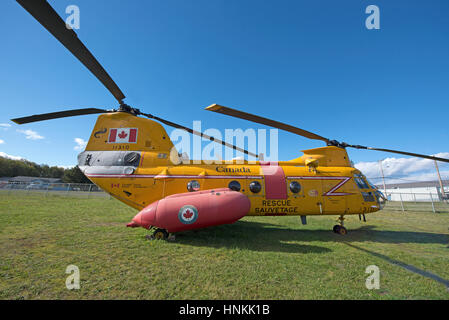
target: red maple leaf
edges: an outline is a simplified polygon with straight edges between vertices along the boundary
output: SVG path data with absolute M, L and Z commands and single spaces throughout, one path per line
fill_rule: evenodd
M 120 134 L 118 134 L 118 136 L 121 140 L 122 139 L 126 138 L 128 134 L 122 130 Z
M 188 209 L 184 212 L 184 215 L 183 213 L 184 218 L 189 219 L 193 216 L 193 212 Z

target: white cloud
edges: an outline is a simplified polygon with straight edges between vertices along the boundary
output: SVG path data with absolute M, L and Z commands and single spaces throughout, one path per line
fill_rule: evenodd
M 7 130 L 11 127 L 11 125 L 6 123 L 0 123 L 0 129 Z
M 26 139 L 35 140 L 44 139 L 44 137 L 40 135 L 36 132 L 32 130 L 28 129 L 29 130 L 18 130 L 16 131 L 22 133 L 26 135 Z
M 0 139 L 0 144 L 4 144 L 6 142 L 4 140 Z
M 19 156 L 15 156 L 7 154 L 3 152 L 0 152 L 0 157 L 2 157 L 14 160 L 23 160 L 25 159 Z
M 80 138 L 75 138 L 74 140 L 77 144 L 74 148 L 74 150 L 81 151 L 86 147 L 87 143 L 84 139 Z
M 415 158 L 395 158 L 393 157 L 382 160 L 382 167 L 385 177 L 386 183 L 394 183 L 418 181 L 429 181 L 438 179 L 434 161 L 429 159 Z M 355 164 L 355 167 L 360 170 L 370 179 L 376 184 L 382 184 L 382 175 L 380 169 L 380 165 L 378 161 L 375 162 L 362 162 Z M 442 179 L 449 179 L 449 165 L 446 163 L 438 162 L 440 173 Z M 449 158 L 449 152 L 444 152 L 433 155 L 442 158 Z

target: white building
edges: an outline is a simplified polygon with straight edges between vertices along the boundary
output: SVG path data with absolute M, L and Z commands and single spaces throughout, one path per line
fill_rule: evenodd
M 420 202 L 441 201 L 443 200 L 443 196 L 439 182 L 440 181 L 424 181 L 420 182 L 403 183 L 395 184 L 386 184 L 386 193 L 383 185 L 377 185 L 378 189 L 386 194 L 388 200 L 393 201 L 409 201 Z M 443 180 L 444 194 L 445 192 L 446 198 L 444 199 L 449 199 L 449 180 Z

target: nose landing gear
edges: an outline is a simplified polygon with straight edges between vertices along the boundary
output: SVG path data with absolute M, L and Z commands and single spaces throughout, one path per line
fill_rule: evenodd
M 342 215 L 338 218 L 339 224 L 334 226 L 333 228 L 333 232 L 342 235 L 346 235 L 348 231 L 347 230 L 344 226 L 344 216 Z

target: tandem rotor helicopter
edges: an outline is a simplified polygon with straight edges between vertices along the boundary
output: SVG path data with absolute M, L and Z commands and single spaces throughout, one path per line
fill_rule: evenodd
M 206 110 L 262 124 L 290 132 L 308 138 L 325 142 L 327 146 L 303 151 L 304 155 L 290 161 L 268 162 L 263 161 L 215 164 L 185 164 L 173 145 L 161 123 L 176 128 L 181 129 L 252 156 L 258 156 L 241 148 L 175 123 L 126 105 L 123 101 L 125 96 L 101 65 L 56 12 L 46 0 L 18 0 L 16 1 L 70 51 L 80 62 L 86 66 L 117 100 L 119 107 L 114 110 L 90 108 L 62 111 L 12 119 L 17 125 L 59 118 L 91 114 L 99 114 L 86 148 L 78 157 L 78 166 L 91 181 L 114 197 L 140 211 L 127 226 L 153 229 L 155 238 L 166 239 L 170 233 L 232 223 L 246 216 L 266 216 L 299 215 L 304 225 L 308 215 L 337 215 L 339 223 L 332 228 L 334 232 L 343 235 L 347 233 L 344 223 L 345 215 L 358 215 L 365 220 L 365 215 L 382 209 L 386 200 L 383 194 L 367 180 L 363 174 L 351 165 L 346 149 L 351 148 L 382 151 L 447 162 L 448 159 L 395 150 L 375 148 L 339 142 L 293 126 L 216 104 L 209 106 Z

